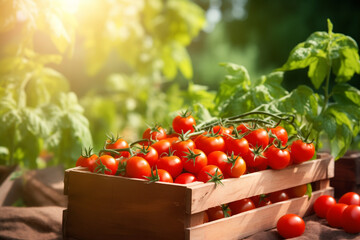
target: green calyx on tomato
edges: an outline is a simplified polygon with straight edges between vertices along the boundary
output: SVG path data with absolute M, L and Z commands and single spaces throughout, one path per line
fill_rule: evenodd
M 200 153 L 196 154 L 195 152 L 188 147 L 188 152 L 184 151 L 183 153 L 186 155 L 182 157 L 187 158 L 186 162 L 192 161 L 194 166 L 195 166 L 196 161 L 196 157 L 200 156 L 202 154 Z
M 228 205 L 227 204 L 224 204 L 220 205 L 220 206 L 223 212 L 224 216 L 224 218 L 230 217 L 231 215 L 230 213 L 231 211 Z
M 231 154 L 232 155 L 227 157 L 227 162 L 231 164 L 231 166 L 232 164 L 231 169 L 235 166 L 235 164 L 240 155 L 235 156 L 233 151 Z
M 111 172 L 111 171 L 108 167 L 103 164 L 100 158 L 98 158 L 96 162 L 97 166 L 95 167 L 94 172 L 99 173 L 100 173 L 104 174 L 106 170 L 106 172 Z
M 88 158 L 92 156 L 93 154 L 92 152 L 93 148 L 89 147 L 90 148 L 85 148 L 81 150 L 81 156 L 85 158 Z
M 156 171 L 151 171 L 151 176 L 147 177 L 144 177 L 149 180 L 149 183 L 160 181 L 160 177 L 158 172 L 158 168 L 156 167 L 155 166 L 155 170 Z M 154 173 L 155 172 L 155 175 Z
M 125 176 L 126 174 L 126 168 L 127 162 L 126 160 L 128 159 L 124 159 L 122 156 L 119 161 L 118 168 L 115 174 L 115 175 L 120 176 Z
M 223 174 L 219 174 L 218 172 L 218 168 L 216 168 L 214 175 L 210 174 L 211 173 L 206 172 L 207 176 L 208 174 L 210 178 L 211 179 L 206 182 L 213 182 L 215 183 L 215 187 L 219 184 L 223 185 L 223 184 L 221 180 L 223 179 Z
M 190 116 L 191 116 L 192 112 L 192 111 L 188 109 L 184 111 L 179 113 L 179 114 L 182 118 L 186 118 Z

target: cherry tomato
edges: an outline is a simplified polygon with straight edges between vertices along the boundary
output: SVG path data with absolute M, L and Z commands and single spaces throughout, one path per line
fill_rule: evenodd
M 342 203 L 349 205 L 360 205 L 360 197 L 357 193 L 353 192 L 349 192 L 345 194 L 339 199 L 340 200 L 337 202 Z
M 194 150 L 196 147 L 194 142 L 190 139 L 182 141 L 181 140 L 177 141 L 172 144 L 172 151 L 174 151 L 174 155 L 178 156 L 180 158 L 186 156 L 187 153 L 189 153 L 189 149 L 192 150 Z
M 313 143 L 306 143 L 299 139 L 293 142 L 290 147 L 291 157 L 293 163 L 297 164 L 310 160 L 314 155 L 315 151 L 315 147 Z
M 156 175 L 157 173 L 158 181 L 163 182 L 173 183 L 173 179 L 169 172 L 163 169 L 156 169 L 158 170 L 153 170 L 153 175 L 157 176 Z
M 209 221 L 209 217 L 207 211 L 204 211 L 203 222 L 204 223 L 210 222 Z
M 177 177 L 176 178 L 174 182 L 180 184 L 186 184 L 194 182 L 197 180 L 194 174 L 188 173 L 183 173 L 181 174 Z
M 272 204 L 271 200 L 265 195 L 259 195 L 251 197 L 251 199 L 255 205 L 256 207 L 256 208 L 265 206 L 270 205 Z
M 314 203 L 313 208 L 317 216 L 321 218 L 325 218 L 329 209 L 334 205 L 336 204 L 336 203 L 335 199 L 331 196 L 327 195 L 322 195 L 316 199 Z
M 144 132 L 142 138 L 143 136 L 143 139 L 155 140 L 158 141 L 166 138 L 167 137 L 165 129 L 160 126 L 156 126 L 152 128 L 147 128 Z
M 238 125 L 236 129 L 237 129 L 237 131 L 241 134 L 243 134 L 249 131 L 250 127 L 249 125 L 244 123 L 245 124 L 242 124 Z
M 330 207 L 328 211 L 327 212 L 326 219 L 328 223 L 331 227 L 340 228 L 341 228 L 341 224 L 342 214 L 345 209 L 348 205 L 341 203 L 337 203 Z
M 197 180 L 201 181 L 205 183 L 211 180 L 212 182 L 213 180 L 216 184 L 217 182 L 224 178 L 223 175 L 222 171 L 216 166 L 214 165 L 207 165 L 200 170 L 197 176 Z M 210 174 L 211 176 L 208 175 Z
M 126 176 L 133 178 L 138 178 L 145 179 L 151 175 L 151 168 L 149 164 L 144 158 L 136 156 L 134 156 L 127 160 L 126 169 Z
M 248 135 L 245 136 L 248 142 L 250 147 L 252 147 L 256 148 L 260 146 L 262 146 L 264 149 L 269 143 L 269 136 L 266 130 L 261 128 L 251 131 Z
M 246 170 L 246 164 L 243 158 L 235 156 L 232 155 L 232 156 L 228 158 L 228 163 L 226 164 L 225 173 L 227 177 L 228 176 L 233 178 L 237 178 L 244 174 Z
M 196 174 L 205 166 L 207 165 L 208 161 L 206 156 L 204 152 L 198 149 L 194 149 L 187 153 L 187 155 L 181 158 L 182 162 L 183 162 L 183 166 L 185 170 L 191 173 Z
M 77 159 L 76 166 L 86 167 L 90 170 L 89 171 L 93 172 L 95 167 L 95 163 L 98 158 L 99 157 L 95 154 L 90 155 L 92 156 L 81 156 Z
M 230 208 L 233 215 L 243 212 L 248 211 L 254 209 L 255 209 L 255 205 L 251 199 L 250 198 L 246 198 L 244 199 L 243 199 L 229 203 L 229 208 Z
M 158 154 L 154 147 L 144 145 L 141 149 L 136 152 L 136 156 L 142 157 L 143 158 L 149 163 L 150 167 L 153 167 L 156 163 L 158 159 Z
M 214 136 L 204 135 L 200 135 L 200 136 L 196 138 L 195 144 L 197 148 L 201 150 L 207 155 L 214 151 L 221 151 L 225 152 L 225 143 L 224 139 L 220 136 Z
M 208 161 L 208 165 L 214 165 L 218 167 L 222 172 L 225 172 L 226 167 L 227 163 L 227 154 L 221 151 L 213 151 L 215 152 L 211 152 L 207 157 Z
M 158 157 L 161 157 L 165 155 L 168 155 L 169 153 L 170 148 L 172 144 L 170 140 L 168 139 L 164 139 L 162 140 L 161 140 L 152 144 L 151 146 L 157 151 L 158 155 Z
M 174 118 L 172 124 L 174 131 L 179 134 L 189 132 L 187 131 L 194 132 L 194 128 L 193 125 L 196 125 L 196 121 L 195 121 L 194 117 L 186 113 L 183 115 L 179 115 Z
M 269 194 L 269 198 L 273 204 L 274 203 L 284 201 L 285 201 L 289 199 L 289 197 L 286 192 L 287 191 L 281 190 L 279 191 L 273 192 Z
M 212 132 L 217 134 L 220 135 L 231 135 L 231 134 L 233 130 L 233 128 L 232 127 L 228 128 L 227 128 L 223 126 L 217 125 L 218 126 L 214 126 L 212 129 Z
M 249 150 L 249 146 L 248 142 L 245 138 L 237 139 L 235 139 L 231 138 L 226 141 L 226 152 L 230 155 L 232 154 L 242 156 L 242 157 L 247 154 Z
M 279 140 L 281 141 L 281 145 L 286 145 L 286 144 L 288 141 L 288 136 L 287 132 L 283 127 L 279 126 L 277 126 L 277 127 L 269 129 L 273 135 L 275 135 L 278 139 Z M 270 138 L 270 143 L 274 143 L 272 142 L 276 139 L 274 138 Z
M 287 193 L 290 198 L 294 198 L 301 197 L 305 195 L 307 190 L 307 184 L 302 184 L 304 185 L 301 185 L 287 189 L 286 191 Z
M 273 145 L 267 149 L 264 153 L 264 156 L 267 158 L 268 164 L 272 169 L 274 169 L 278 170 L 287 167 L 290 161 L 290 154 L 288 150 L 287 149 L 283 149 L 283 150 L 278 148 Z
M 105 173 L 103 174 L 111 175 L 115 175 L 116 172 L 118 168 L 118 161 L 114 160 L 116 159 L 109 155 L 102 155 L 97 159 L 95 163 L 95 167 L 94 172 Z
M 286 214 L 279 219 L 277 223 L 277 230 L 280 235 L 284 238 L 291 238 L 300 236 L 304 233 L 305 229 L 305 223 L 301 217 L 295 214 Z
M 360 206 L 356 205 L 350 205 L 343 211 L 341 219 L 341 224 L 343 228 L 346 232 L 355 234 L 360 232 Z
M 183 169 L 183 164 L 179 157 L 175 156 L 166 156 L 159 158 L 156 164 L 157 168 L 159 169 L 163 169 L 169 172 L 174 179 L 179 175 L 180 175 Z
M 255 167 L 264 166 L 265 164 L 265 169 L 267 168 L 268 162 L 267 158 L 260 152 L 259 151 L 252 148 L 249 148 L 249 151 L 243 156 L 242 156 L 246 163 L 247 167 Z
M 114 141 L 114 139 L 110 139 L 106 140 L 105 149 L 120 149 L 129 148 L 129 144 L 123 139 L 119 138 Z M 110 155 L 114 157 L 115 158 L 125 157 L 129 157 L 130 155 L 131 154 L 127 151 L 123 151 L 118 154 L 114 154 L 109 152 L 104 153 L 107 155 Z
M 227 217 L 231 216 L 231 209 L 225 206 L 215 206 L 217 207 L 210 208 L 206 211 L 208 215 L 209 221 L 212 221 Z

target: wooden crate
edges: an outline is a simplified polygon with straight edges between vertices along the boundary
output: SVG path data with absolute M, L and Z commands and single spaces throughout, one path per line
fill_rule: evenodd
M 280 217 L 287 213 L 293 213 L 305 216 L 311 212 L 313 202 L 318 196 L 326 194 L 333 195 L 333 190 L 329 185 L 329 180 L 334 174 L 334 160 L 329 154 L 321 154 L 318 159 L 310 161 L 281 170 L 268 170 L 244 175 L 236 179 L 226 179 L 222 181 L 224 185 L 219 185 L 215 187 L 214 183 L 205 183 L 197 182 L 185 185 L 172 184 L 159 182 L 151 183 L 143 180 L 95 174 L 80 168 L 68 169 L 65 174 L 65 193 L 68 197 L 68 208 L 64 211 L 63 224 L 63 239 L 206 239 L 238 239 L 266 229 L 273 228 Z M 224 219 L 202 224 L 203 214 L 208 208 L 264 193 L 268 193 L 307 183 L 314 183 L 314 191 L 311 200 L 306 196 L 292 199 L 242 213 Z

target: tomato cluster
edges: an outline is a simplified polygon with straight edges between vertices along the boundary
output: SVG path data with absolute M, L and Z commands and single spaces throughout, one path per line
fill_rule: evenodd
M 346 232 L 351 233 L 360 233 L 360 196 L 356 193 L 352 192 L 348 192 L 341 197 L 337 204 L 335 199 L 331 196 L 327 195 L 320 196 L 314 203 L 314 210 L 317 216 L 321 218 L 325 218 L 330 226 L 336 228 L 343 228 Z
M 288 147 L 288 134 L 284 127 L 279 125 L 272 127 L 267 127 L 249 123 L 239 123 L 233 122 L 227 125 L 218 123 L 209 125 L 203 124 L 196 125 L 195 118 L 188 112 L 174 117 L 172 124 L 172 133 L 168 132 L 162 127 L 158 125 L 146 129 L 142 135 L 143 139 L 130 144 L 126 140 L 112 136 L 106 140 L 104 149 L 100 151 L 99 155 L 91 154 L 91 151 L 85 151 L 85 154 L 78 159 L 76 166 L 88 167 L 90 171 L 105 174 L 145 179 L 152 181 L 174 182 L 180 184 L 185 184 L 197 181 L 221 183 L 220 179 L 229 178 L 237 178 L 244 174 L 267 169 L 282 169 L 292 164 L 298 164 L 312 158 L 314 154 L 314 145 L 303 141 L 299 139 L 294 141 Z

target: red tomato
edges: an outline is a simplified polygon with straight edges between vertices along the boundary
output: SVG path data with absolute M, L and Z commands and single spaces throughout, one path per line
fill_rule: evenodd
M 322 195 L 315 200 L 313 207 L 315 212 L 317 216 L 321 218 L 325 218 L 329 209 L 334 205 L 336 204 L 336 203 L 335 199 L 331 196 L 327 195 Z
M 169 154 L 170 148 L 172 144 L 169 139 L 165 139 L 161 140 L 152 144 L 151 146 L 157 151 L 158 155 L 158 157 L 163 157 L 161 156 L 167 155 Z
M 306 143 L 299 139 L 293 142 L 290 147 L 291 157 L 293 163 L 298 164 L 309 160 L 313 157 L 315 152 L 315 148 L 313 143 Z
M 174 151 L 174 155 L 178 156 L 180 158 L 186 156 L 187 153 L 189 153 L 189 149 L 192 150 L 194 150 L 196 147 L 194 142 L 190 139 L 182 141 L 181 140 L 177 141 L 172 144 L 172 151 Z
M 261 128 L 251 131 L 248 135 L 245 136 L 248 142 L 250 147 L 252 147 L 256 148 L 260 146 L 262 146 L 262 148 L 265 148 L 269 143 L 269 136 L 266 130 Z
M 231 134 L 233 130 L 233 128 L 232 127 L 228 128 L 227 128 L 223 126 L 217 125 L 218 126 L 214 126 L 212 129 L 212 132 L 217 134 L 220 135 L 231 135 Z
M 180 175 L 183 169 L 183 165 L 182 162 L 179 157 L 175 156 L 165 156 L 160 158 L 159 158 L 156 164 L 157 168 L 159 169 L 163 169 L 169 172 L 174 179 L 179 175 Z
M 173 179 L 169 172 L 163 169 L 157 169 L 152 171 L 152 176 L 147 179 L 150 181 L 157 181 L 164 182 L 173 183 Z
M 273 204 L 274 203 L 288 200 L 289 198 L 289 197 L 285 191 L 283 190 L 279 190 L 281 191 L 274 192 L 269 194 L 269 198 Z
M 287 189 L 286 191 L 287 193 L 290 198 L 294 198 L 301 197 L 305 195 L 307 190 L 307 184 L 302 184 L 304 185 L 301 185 Z
M 118 168 L 118 161 L 115 160 L 112 156 L 108 155 L 102 155 L 96 160 L 95 165 L 96 166 L 94 170 L 94 172 L 102 173 L 104 174 L 111 175 L 115 175 L 116 172 Z
M 357 193 L 353 192 L 349 192 L 345 194 L 339 199 L 340 200 L 337 202 L 342 203 L 349 205 L 360 205 L 360 197 Z
M 194 128 L 193 125 L 196 125 L 196 121 L 195 121 L 194 117 L 186 113 L 183 115 L 179 115 L 174 118 L 172 124 L 174 131 L 179 134 L 189 132 L 187 131 L 194 132 Z
M 226 150 L 229 156 L 230 155 L 233 153 L 235 155 L 237 155 L 242 156 L 242 157 L 247 154 L 249 150 L 249 146 L 248 142 L 245 138 L 237 139 L 235 139 L 231 138 L 226 141 Z
M 204 223 L 210 222 L 209 221 L 209 217 L 207 211 L 204 211 L 203 222 Z
M 183 173 L 181 174 L 176 178 L 174 182 L 180 184 L 186 184 L 194 182 L 197 180 L 194 174 L 188 173 Z
M 152 128 L 148 128 L 144 131 L 143 135 L 143 139 L 155 140 L 158 141 L 166 138 L 167 137 L 165 129 L 159 126 L 156 126 Z
M 291 238 L 300 236 L 304 233 L 305 229 L 305 223 L 301 217 L 295 214 L 286 214 L 279 219 L 277 223 L 277 230 L 280 235 L 284 238 Z
M 286 149 L 281 150 L 273 145 L 267 149 L 264 153 L 264 156 L 267 158 L 268 164 L 272 169 L 276 169 L 277 170 L 287 167 L 290 161 L 290 154 L 288 150 Z
M 341 224 L 343 228 L 346 232 L 355 234 L 360 232 L 360 206 L 354 205 L 349 205 L 343 212 L 341 219 Z
M 182 157 L 181 159 L 183 163 L 183 166 L 185 170 L 191 173 L 196 174 L 205 166 L 207 165 L 208 161 L 206 156 L 205 153 L 198 149 L 194 149 L 187 153 L 186 156 Z
M 156 163 L 158 159 L 158 154 L 154 147 L 144 145 L 143 148 L 136 152 L 136 156 L 142 157 L 143 158 L 149 163 L 150 167 L 153 167 Z
M 129 144 L 123 139 L 119 138 L 120 139 L 110 139 L 106 140 L 105 149 L 120 149 L 129 148 Z M 118 154 L 108 153 L 107 152 L 104 154 L 109 155 L 110 155 L 114 157 L 115 158 L 125 157 L 129 157 L 130 155 L 131 154 L 127 151 L 123 151 Z
M 341 203 L 337 203 L 330 207 L 328 211 L 327 212 L 326 219 L 328 223 L 331 227 L 340 228 L 342 227 L 341 224 L 342 213 L 348 205 Z
M 244 199 L 243 199 L 229 203 L 229 208 L 230 208 L 233 215 L 236 214 L 247 211 L 254 209 L 255 209 L 255 205 L 251 199 L 250 198 L 246 198 Z
M 230 208 L 229 208 L 225 206 L 215 206 L 217 207 L 210 208 L 206 211 L 208 215 L 209 221 L 212 221 L 227 217 L 231 216 L 231 212 Z
M 221 151 L 213 151 L 215 152 L 211 152 L 207 157 L 208 161 L 208 165 L 214 165 L 218 167 L 222 172 L 225 172 L 226 167 L 227 163 L 227 157 L 226 153 L 225 153 Z
M 249 151 L 243 157 L 244 161 L 245 160 L 247 167 L 257 167 L 265 165 L 265 170 L 269 162 L 268 161 L 266 157 L 258 150 L 252 149 L 254 148 L 249 148 Z
M 246 164 L 243 158 L 232 155 L 232 156 L 228 158 L 228 161 L 226 165 L 225 172 L 226 176 L 232 177 L 233 178 L 237 178 L 244 174 L 246 170 Z
M 86 167 L 90 170 L 89 171 L 93 172 L 95 167 L 95 163 L 98 158 L 99 157 L 95 154 L 90 155 L 92 156 L 80 156 L 77 161 L 76 164 L 76 166 Z
M 251 199 L 255 205 L 257 207 L 255 208 L 266 206 L 272 204 L 271 200 L 265 195 L 259 195 L 251 197 Z
M 237 129 L 237 131 L 241 134 L 243 134 L 249 131 L 250 128 L 248 124 L 243 123 L 243 124 L 238 125 L 236 129 Z
M 151 168 L 149 164 L 144 158 L 136 156 L 134 156 L 127 160 L 126 169 L 126 176 L 133 178 L 138 178 L 145 179 L 151 175 Z
M 214 151 L 221 151 L 225 152 L 225 143 L 224 139 L 220 136 L 214 136 L 204 135 L 200 135 L 200 136 L 196 138 L 195 144 L 197 148 L 201 150 L 207 155 Z
M 278 139 L 279 140 L 281 141 L 281 145 L 286 145 L 286 144 L 288 141 L 288 136 L 287 132 L 283 127 L 279 126 L 277 126 L 277 127 L 269 129 L 273 135 L 275 135 Z M 272 142 L 276 139 L 274 138 L 270 138 L 270 143 L 274 143 Z
M 215 184 L 221 183 L 220 182 L 220 180 L 223 179 L 223 174 L 222 172 L 217 166 L 213 165 L 207 165 L 200 170 L 197 176 L 197 180 L 201 181 L 205 183 L 210 181 L 211 182 L 215 182 Z

